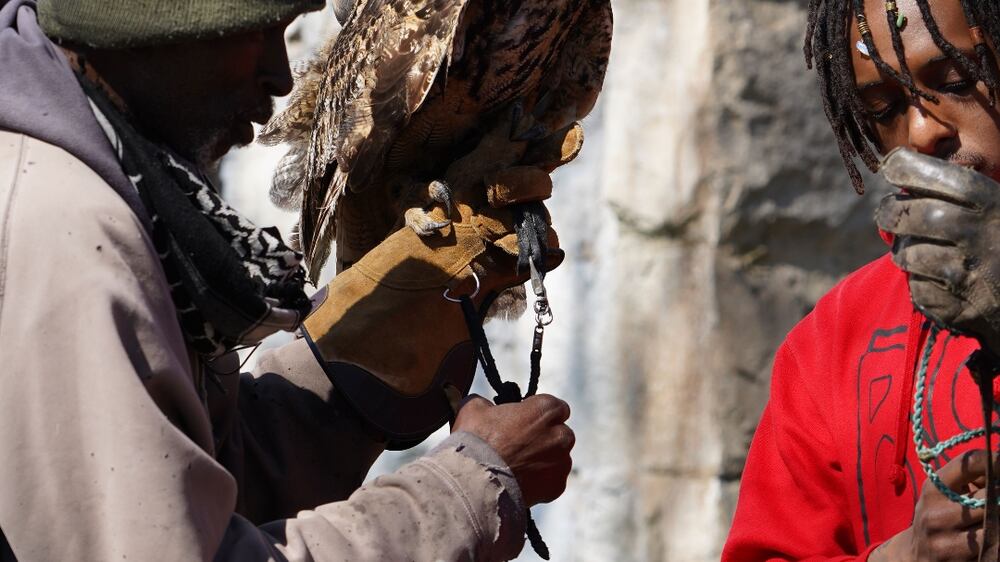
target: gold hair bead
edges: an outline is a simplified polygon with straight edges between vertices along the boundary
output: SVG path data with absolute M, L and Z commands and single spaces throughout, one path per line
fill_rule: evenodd
M 855 47 L 861 54 L 866 59 L 871 57 L 871 54 L 864 39 L 865 35 L 871 35 L 871 31 L 863 12 L 856 15 L 858 23 L 857 27 L 862 39 L 856 42 Z
M 897 29 L 902 30 L 906 26 L 907 20 L 906 16 L 899 12 L 896 2 L 894 0 L 890 0 L 885 2 L 886 11 L 891 14 L 895 14 L 896 18 L 895 23 Z
M 859 14 L 858 17 L 858 29 L 859 33 L 863 36 L 871 34 L 870 28 L 864 16 Z

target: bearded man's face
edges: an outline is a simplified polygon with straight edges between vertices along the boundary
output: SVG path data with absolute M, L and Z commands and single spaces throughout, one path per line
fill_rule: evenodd
M 850 47 L 856 82 L 863 102 L 871 116 L 870 121 L 879 141 L 882 154 L 901 146 L 972 167 L 1000 181 L 1000 112 L 991 105 L 989 92 L 985 85 L 971 77 L 960 65 L 937 46 L 914 0 L 897 0 L 899 13 L 907 18 L 901 33 L 905 61 L 918 88 L 937 98 L 937 103 L 922 99 L 912 99 L 902 85 L 879 71 L 873 61 L 855 46 L 861 38 L 855 18 L 851 27 Z M 938 0 L 930 3 L 933 15 L 942 35 L 971 60 L 978 63 L 974 39 L 959 0 Z M 869 0 L 865 4 L 866 18 L 879 54 L 885 62 L 899 72 L 900 64 L 893 45 L 884 1 Z
M 212 40 L 140 49 L 94 53 L 90 58 L 99 73 L 123 99 L 130 113 L 143 134 L 170 147 L 203 167 L 210 166 L 234 146 L 249 144 L 255 138 L 252 123 L 265 123 L 273 113 L 273 97 L 287 95 L 293 86 L 284 40 L 285 23 L 263 30 L 234 35 Z

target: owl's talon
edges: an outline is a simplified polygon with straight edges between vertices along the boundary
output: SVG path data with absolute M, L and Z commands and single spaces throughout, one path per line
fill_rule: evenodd
M 549 131 L 546 125 L 540 123 L 532 126 L 522 132 L 515 132 L 511 139 L 516 142 L 531 141 L 539 140 L 549 136 Z
M 420 208 L 409 208 L 404 214 L 405 224 L 421 237 L 426 237 L 436 233 L 442 229 L 450 225 L 452 221 L 448 219 L 437 221 L 432 218 L 428 212 Z
M 533 116 L 536 118 L 542 118 L 549 109 L 555 97 L 554 90 L 548 89 L 537 100 L 533 109 Z
M 448 216 L 451 216 L 453 208 L 453 199 L 451 190 L 445 183 L 438 181 L 433 181 L 428 186 L 428 193 L 431 200 L 444 206 Z
M 545 268 L 545 257 L 548 251 L 548 228 L 547 215 L 543 205 L 536 202 L 516 205 L 514 209 L 515 219 L 514 228 L 517 235 L 519 250 L 517 269 L 520 274 L 529 271 L 529 264 L 533 262 L 544 278 Z
M 523 100 L 519 99 L 511 103 L 511 128 L 508 137 L 513 138 L 516 136 L 525 114 Z
M 511 110 L 511 126 L 508 137 L 511 141 L 516 142 L 532 141 L 544 138 L 549 134 L 547 126 L 536 121 L 535 116 L 525 112 L 524 104 L 523 100 L 518 100 L 512 103 Z

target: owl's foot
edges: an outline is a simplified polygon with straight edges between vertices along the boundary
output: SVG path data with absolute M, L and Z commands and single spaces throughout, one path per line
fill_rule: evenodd
M 441 229 L 451 224 L 451 219 L 437 220 L 431 214 L 433 208 L 439 205 L 444 208 L 447 216 L 451 215 L 453 204 L 451 191 L 445 183 L 437 181 L 432 181 L 426 187 L 426 199 L 429 203 L 422 207 L 410 207 L 404 213 L 405 224 L 420 236 L 429 236 L 437 232 Z
M 548 127 L 544 124 L 537 121 L 534 115 L 525 113 L 523 100 L 517 100 L 512 103 L 511 108 L 512 113 L 511 122 L 511 130 L 509 136 L 510 140 L 517 142 L 532 141 L 543 139 L 550 134 Z
M 534 263 L 537 270 L 544 276 L 546 258 L 548 251 L 548 214 L 542 202 L 532 202 L 512 206 L 515 221 L 514 228 L 517 235 L 519 253 L 517 266 L 519 272 L 528 272 L 530 263 Z

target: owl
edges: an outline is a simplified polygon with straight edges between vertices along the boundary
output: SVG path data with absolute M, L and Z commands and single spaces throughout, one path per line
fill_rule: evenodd
M 592 110 L 602 88 L 610 53 L 612 26 L 611 0 L 336 0 L 335 11 L 344 28 L 326 42 L 300 72 L 288 106 L 268 123 L 259 139 L 266 144 L 288 143 L 289 150 L 276 170 L 271 195 L 278 207 L 300 210 L 297 237 L 314 283 L 335 244 L 338 272 L 349 266 L 404 224 L 423 236 L 446 226 L 426 212 L 434 204 L 450 206 L 449 187 L 440 181 L 449 165 L 476 146 L 487 125 L 505 111 L 514 115 L 511 139 L 528 141 L 543 138 L 580 120 Z M 518 240 L 546 240 L 543 206 L 522 208 Z M 521 243 L 522 253 L 540 246 Z

